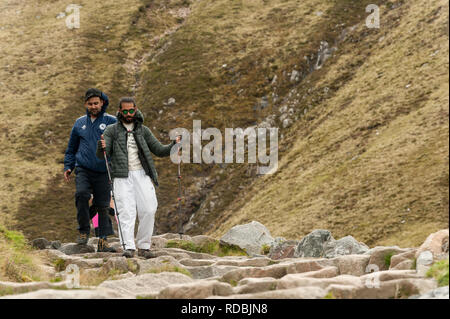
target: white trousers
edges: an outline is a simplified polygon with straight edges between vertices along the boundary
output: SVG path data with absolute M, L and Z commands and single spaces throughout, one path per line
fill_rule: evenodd
M 137 214 L 139 221 L 139 225 L 136 240 L 138 249 L 150 249 L 151 245 L 151 238 L 153 234 L 155 215 L 158 205 L 154 186 L 149 176 L 145 174 L 145 170 L 137 170 L 135 171 L 129 171 L 128 178 L 114 178 L 114 194 L 116 201 L 117 209 L 122 230 L 122 235 L 119 234 L 121 244 L 125 243 L 125 248 L 135 250 L 136 246 L 134 240 L 134 235 L 136 216 Z

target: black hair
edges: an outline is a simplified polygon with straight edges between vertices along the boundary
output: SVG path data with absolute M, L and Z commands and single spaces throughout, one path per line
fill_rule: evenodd
M 136 107 L 136 103 L 134 99 L 135 98 L 129 97 L 122 97 L 119 102 L 119 109 L 123 108 L 122 107 L 122 103 L 133 103 L 133 106 Z

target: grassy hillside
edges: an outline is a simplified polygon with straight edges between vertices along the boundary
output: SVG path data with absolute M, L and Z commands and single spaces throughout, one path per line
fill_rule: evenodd
M 444 2 L 410 1 L 391 11 L 384 8 L 380 31 L 369 31 L 361 22 L 339 48 L 337 56 L 318 74 L 311 75 L 309 86 L 312 94 L 320 94 L 326 86 L 334 91 L 332 96 L 314 106 L 286 133 L 293 144 L 282 156 L 277 174 L 261 177 L 241 199 L 236 201 L 223 216 L 212 234 L 218 235 L 233 225 L 256 219 L 266 225 L 276 235 L 297 239 L 316 228 L 330 229 L 337 238 L 350 234 L 369 244 L 411 246 L 420 244 L 429 233 L 448 226 L 448 23 L 448 4 Z M 305 104 L 294 104 L 298 109 Z M 343 75 L 350 78 L 342 82 Z
M 237 164 L 224 165 L 182 164 L 184 194 L 183 219 L 186 223 L 193 214 L 189 228 L 191 234 L 207 233 L 218 236 L 233 225 L 255 219 L 263 223 L 277 236 L 298 238 L 316 228 L 328 228 L 337 238 L 349 234 L 369 244 L 396 244 L 409 246 L 421 243 L 429 233 L 448 226 L 448 4 L 442 1 L 431 3 L 422 0 L 380 2 L 381 29 L 369 29 L 364 26 L 368 1 L 336 0 L 215 0 L 181 0 L 81 1 L 81 29 L 69 30 L 58 16 L 71 1 L 0 1 L 0 41 L 10 44 L 0 46 L 0 141 L 3 146 L 0 155 L 0 221 L 32 238 L 44 236 L 50 239 L 73 240 L 77 227 L 74 203 L 74 183 L 64 184 L 62 176 L 63 156 L 73 122 L 85 112 L 82 103 L 83 91 L 92 86 L 99 87 L 109 95 L 112 102 L 108 113 L 115 113 L 117 100 L 124 95 L 135 95 L 146 119 L 145 123 L 164 144 L 169 142 L 168 131 L 176 127 L 192 128 L 192 120 L 201 119 L 203 128 L 249 127 L 276 113 L 274 124 L 280 127 L 279 169 L 275 175 L 255 177 L 255 165 Z M 158 232 L 175 231 L 178 220 L 176 166 L 167 159 L 156 159 L 161 187 L 157 190 L 159 205 L 155 227 Z M 311 73 L 322 40 L 338 48 L 321 68 Z M 278 109 L 285 105 L 293 109 L 295 122 L 283 130 Z M 300 71 L 300 80 L 290 81 L 292 70 Z M 267 97 L 268 107 L 259 108 L 263 97 Z M 169 98 L 176 99 L 175 105 L 166 105 Z

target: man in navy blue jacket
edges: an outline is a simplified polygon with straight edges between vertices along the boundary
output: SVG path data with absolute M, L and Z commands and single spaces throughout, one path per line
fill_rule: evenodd
M 68 146 L 65 153 L 64 166 L 64 178 L 68 183 L 70 180 L 70 174 L 75 170 L 76 176 L 75 180 L 76 184 L 75 203 L 77 210 L 78 229 L 80 234 L 77 240 L 77 244 L 87 244 L 90 232 L 89 201 L 93 193 L 93 203 L 97 208 L 99 219 L 99 239 L 97 251 L 110 252 L 115 252 L 114 248 L 108 246 L 107 241 L 107 236 L 114 233 L 112 229 L 112 224 L 109 216 L 110 196 L 110 187 L 105 160 L 100 159 L 96 157 L 97 143 L 107 126 L 116 122 L 116 117 L 105 113 L 109 103 L 107 95 L 97 89 L 91 88 L 85 93 L 85 99 L 86 115 L 77 119 L 72 129 Z

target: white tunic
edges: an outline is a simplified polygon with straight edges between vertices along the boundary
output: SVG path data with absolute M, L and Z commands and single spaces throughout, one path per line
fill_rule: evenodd
M 131 171 L 142 170 L 143 168 L 138 155 L 138 148 L 136 142 L 132 133 L 132 131 L 134 127 L 134 123 L 123 123 L 125 127 L 126 127 L 128 131 L 127 142 L 128 164 L 128 170 Z

